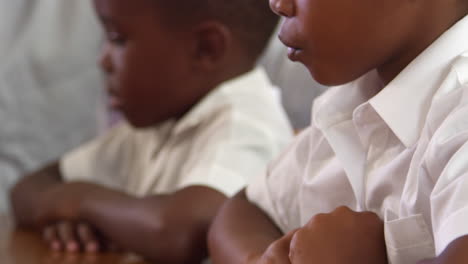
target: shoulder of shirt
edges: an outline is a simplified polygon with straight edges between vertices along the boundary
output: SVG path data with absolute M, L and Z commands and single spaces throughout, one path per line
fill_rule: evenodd
M 234 120 L 240 116 L 250 119 L 254 119 L 259 122 L 279 122 L 288 123 L 287 118 L 281 104 L 279 89 L 272 85 L 264 69 L 259 66 L 251 71 L 231 80 L 222 83 L 208 94 L 181 119 L 177 123 L 174 129 L 176 133 L 191 127 L 195 127 L 202 123 L 211 122 L 217 117 L 224 116 L 228 116 L 230 120 Z
M 278 88 L 272 84 L 267 74 L 263 68 L 259 66 L 251 71 L 233 79 L 223 83 L 213 90 L 212 95 L 218 99 L 222 98 L 227 103 L 233 105 L 240 105 L 244 106 L 252 103 L 259 104 L 272 103 L 272 101 L 276 104 L 280 98 L 280 93 Z
M 467 120 L 468 112 L 468 51 L 458 57 L 453 63 L 445 79 L 433 97 L 425 128 L 432 138 L 431 140 L 440 144 L 455 139 L 459 135 L 463 135 L 468 133 L 468 124 Z

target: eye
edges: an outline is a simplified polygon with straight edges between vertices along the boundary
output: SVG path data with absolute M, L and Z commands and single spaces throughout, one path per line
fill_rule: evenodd
M 116 31 L 109 31 L 107 34 L 107 38 L 110 43 L 121 46 L 125 44 L 126 43 L 126 39 L 124 35 Z

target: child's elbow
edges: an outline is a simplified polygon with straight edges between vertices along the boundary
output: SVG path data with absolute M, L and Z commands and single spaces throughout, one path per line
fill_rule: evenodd
M 24 216 L 24 209 L 21 209 L 26 206 L 24 205 L 25 201 L 25 193 L 22 187 L 21 181 L 12 188 L 11 189 L 9 193 L 9 197 L 11 209 L 17 225 L 20 226 L 25 227 L 32 224 L 27 221 L 26 220 Z M 35 215 L 37 214 L 35 214 L 31 212 L 31 216 Z M 33 221 L 36 219 L 32 219 Z

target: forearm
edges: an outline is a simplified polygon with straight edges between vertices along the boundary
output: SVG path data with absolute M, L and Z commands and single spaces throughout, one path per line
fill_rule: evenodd
M 162 222 L 161 213 L 162 208 L 161 204 L 165 197 L 153 197 L 153 203 L 150 208 L 146 205 L 145 200 L 130 196 L 124 193 L 96 185 L 88 187 L 88 192 L 85 198 L 83 198 L 80 214 L 81 219 L 89 223 L 100 231 L 108 239 L 122 248 L 133 251 L 146 256 L 154 249 L 156 242 L 154 236 L 155 231 L 162 227 Z
M 463 236 L 450 243 L 448 247 L 444 251 L 441 255 L 436 258 L 431 260 L 427 260 L 419 262 L 418 264 L 463 264 L 468 263 L 468 236 Z
M 199 263 L 207 255 L 206 248 L 206 233 L 212 219 L 225 198 L 223 195 L 203 187 L 193 187 L 182 190 L 174 194 L 162 196 L 155 196 L 144 198 L 135 198 L 119 192 L 96 186 L 89 193 L 83 205 L 82 218 L 93 225 L 112 241 L 121 247 L 139 254 L 159 263 Z
M 62 182 L 58 163 L 54 163 L 37 172 L 27 176 L 17 183 L 11 191 L 10 196 L 11 203 L 14 216 L 18 225 L 23 227 L 34 228 L 40 226 L 40 216 L 41 214 L 43 199 L 46 193 L 52 188 Z
M 244 190 L 223 205 L 215 220 L 209 233 L 209 245 L 212 262 L 218 264 L 241 264 L 248 263 L 250 260 L 262 255 L 269 245 L 283 235 L 273 222 L 258 208 L 247 200 Z

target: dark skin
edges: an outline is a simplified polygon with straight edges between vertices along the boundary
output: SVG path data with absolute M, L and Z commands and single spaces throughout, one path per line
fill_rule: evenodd
M 270 5 L 275 13 L 285 17 L 279 37 L 285 45 L 292 48 L 289 55 L 292 60 L 301 62 L 307 67 L 314 78 L 322 84 L 331 85 L 340 85 L 354 80 L 373 69 L 377 69 L 383 83 L 388 83 L 399 73 L 418 55 L 454 23 L 467 14 L 467 2 L 459 0 L 436 0 L 422 1 L 394 0 L 361 0 L 357 1 L 349 0 L 328 1 L 322 0 L 270 0 Z
M 261 253 L 266 251 L 270 244 L 281 237 L 282 233 L 266 215 L 254 205 L 247 200 L 243 191 L 224 204 L 220 210 L 213 225 L 210 230 L 209 237 L 210 256 L 213 263 L 257 263 L 252 261 L 260 257 Z M 283 256 L 286 253 L 282 250 L 285 246 L 281 245 L 277 249 L 270 250 L 272 254 Z M 243 234 L 249 234 L 248 238 L 243 236 L 238 236 L 239 232 Z M 229 243 L 224 239 L 229 238 Z M 280 251 L 280 253 L 275 252 Z
M 12 192 L 13 207 L 18 225 L 45 232 L 54 232 L 53 239 L 44 235 L 52 247 L 54 242 L 60 244 L 61 249 L 75 252 L 79 250 L 89 250 L 90 244 L 94 244 L 97 249 L 92 250 L 104 249 L 106 245 L 100 242 L 110 241 L 123 249 L 132 251 L 156 262 L 167 263 L 198 263 L 206 256 L 205 235 L 213 217 L 225 199 L 225 195 L 206 187 L 195 186 L 186 188 L 169 195 L 155 195 L 142 198 L 136 198 L 120 192 L 97 185 L 79 182 L 71 183 L 62 182 L 56 164 L 41 171 L 26 178 L 16 186 Z M 83 223 L 87 223 L 85 228 L 77 229 Z M 93 231 L 98 229 L 99 235 Z M 57 230 L 50 231 L 50 227 Z
M 288 55 L 291 60 L 303 63 L 318 82 L 327 85 L 339 85 L 351 82 L 371 70 L 376 69 L 383 84 L 387 84 L 397 76 L 407 65 L 449 28 L 468 13 L 468 1 L 454 0 L 431 0 L 423 1 L 401 0 L 339 0 L 335 1 L 323 0 L 270 0 L 271 9 L 284 18 L 279 38 L 289 49 Z M 314 219 L 308 224 L 292 234 L 282 234 L 266 215 L 257 207 L 246 199 L 245 194 L 241 193 L 227 202 L 222 208 L 210 230 L 209 237 L 210 252 L 215 263 L 281 264 L 318 263 L 324 264 L 330 263 L 362 264 L 367 258 L 376 263 L 386 263 L 382 225 L 381 220 L 371 213 L 338 209 L 334 212 L 318 217 L 329 219 L 325 221 Z M 432 264 L 461 263 L 468 258 L 468 239 L 463 238 L 452 243 L 441 256 L 420 264 Z M 359 245 L 352 239 L 343 239 L 347 237 L 359 238 Z M 369 235 L 362 237 L 363 232 Z
M 255 59 L 248 56 L 227 26 L 217 20 L 202 20 L 184 24 L 176 15 L 163 17 L 178 19 L 176 24 L 162 18 L 155 0 L 94 0 L 95 7 L 107 37 L 100 61 L 101 66 L 107 76 L 107 89 L 110 95 L 112 106 L 118 109 L 135 128 L 145 128 L 173 118 L 177 119 L 182 116 L 205 95 L 221 83 L 248 71 L 253 67 Z M 64 183 L 57 162 L 47 167 L 26 177 L 13 188 L 11 195 L 12 206 L 18 226 L 34 229 L 42 233 L 45 240 L 53 250 L 71 252 L 85 251 L 95 252 L 116 247 L 137 253 L 157 263 L 199 263 L 207 256 L 206 241 L 206 232 L 217 211 L 227 197 L 208 187 L 194 186 L 171 193 L 140 198 L 94 184 L 79 182 Z
M 166 19 L 167 15 L 162 16 L 163 10 L 158 9 L 157 1 L 149 0 L 126 1 L 122 0 L 94 0 L 96 10 L 107 37 L 100 59 L 100 64 L 107 76 L 107 90 L 111 98 L 111 105 L 122 112 L 128 121 L 136 128 L 149 127 L 169 119 L 181 117 L 204 96 L 221 83 L 249 71 L 254 65 L 254 59 L 247 56 L 236 38 L 228 27 L 216 20 L 201 20 L 197 23 L 182 23 L 182 19 L 175 14 L 171 17 L 179 23 L 172 23 Z
M 341 207 L 330 213 L 317 215 L 304 227 L 291 231 L 284 236 L 265 214 L 247 200 L 243 191 L 226 203 L 220 211 L 209 233 L 209 246 L 213 263 L 277 264 L 305 264 L 318 261 L 317 263 L 360 263 L 364 264 L 387 263 L 386 252 L 382 221 L 375 214 L 368 212 L 360 213 L 354 212 L 345 207 Z M 249 234 L 246 239 L 237 234 Z M 242 219 L 237 219 L 235 215 L 243 215 Z M 229 244 L 222 241 L 229 237 Z
M 384 234 L 384 227 L 382 222 L 376 214 L 369 212 L 354 212 L 346 207 L 340 207 L 330 213 L 316 215 L 303 227 L 297 230 L 292 237 L 290 245 L 289 258 L 291 263 L 300 264 L 310 263 L 310 259 L 319 259 L 325 263 L 360 263 L 364 264 L 387 263 L 386 248 Z M 336 254 L 337 250 L 341 253 Z

